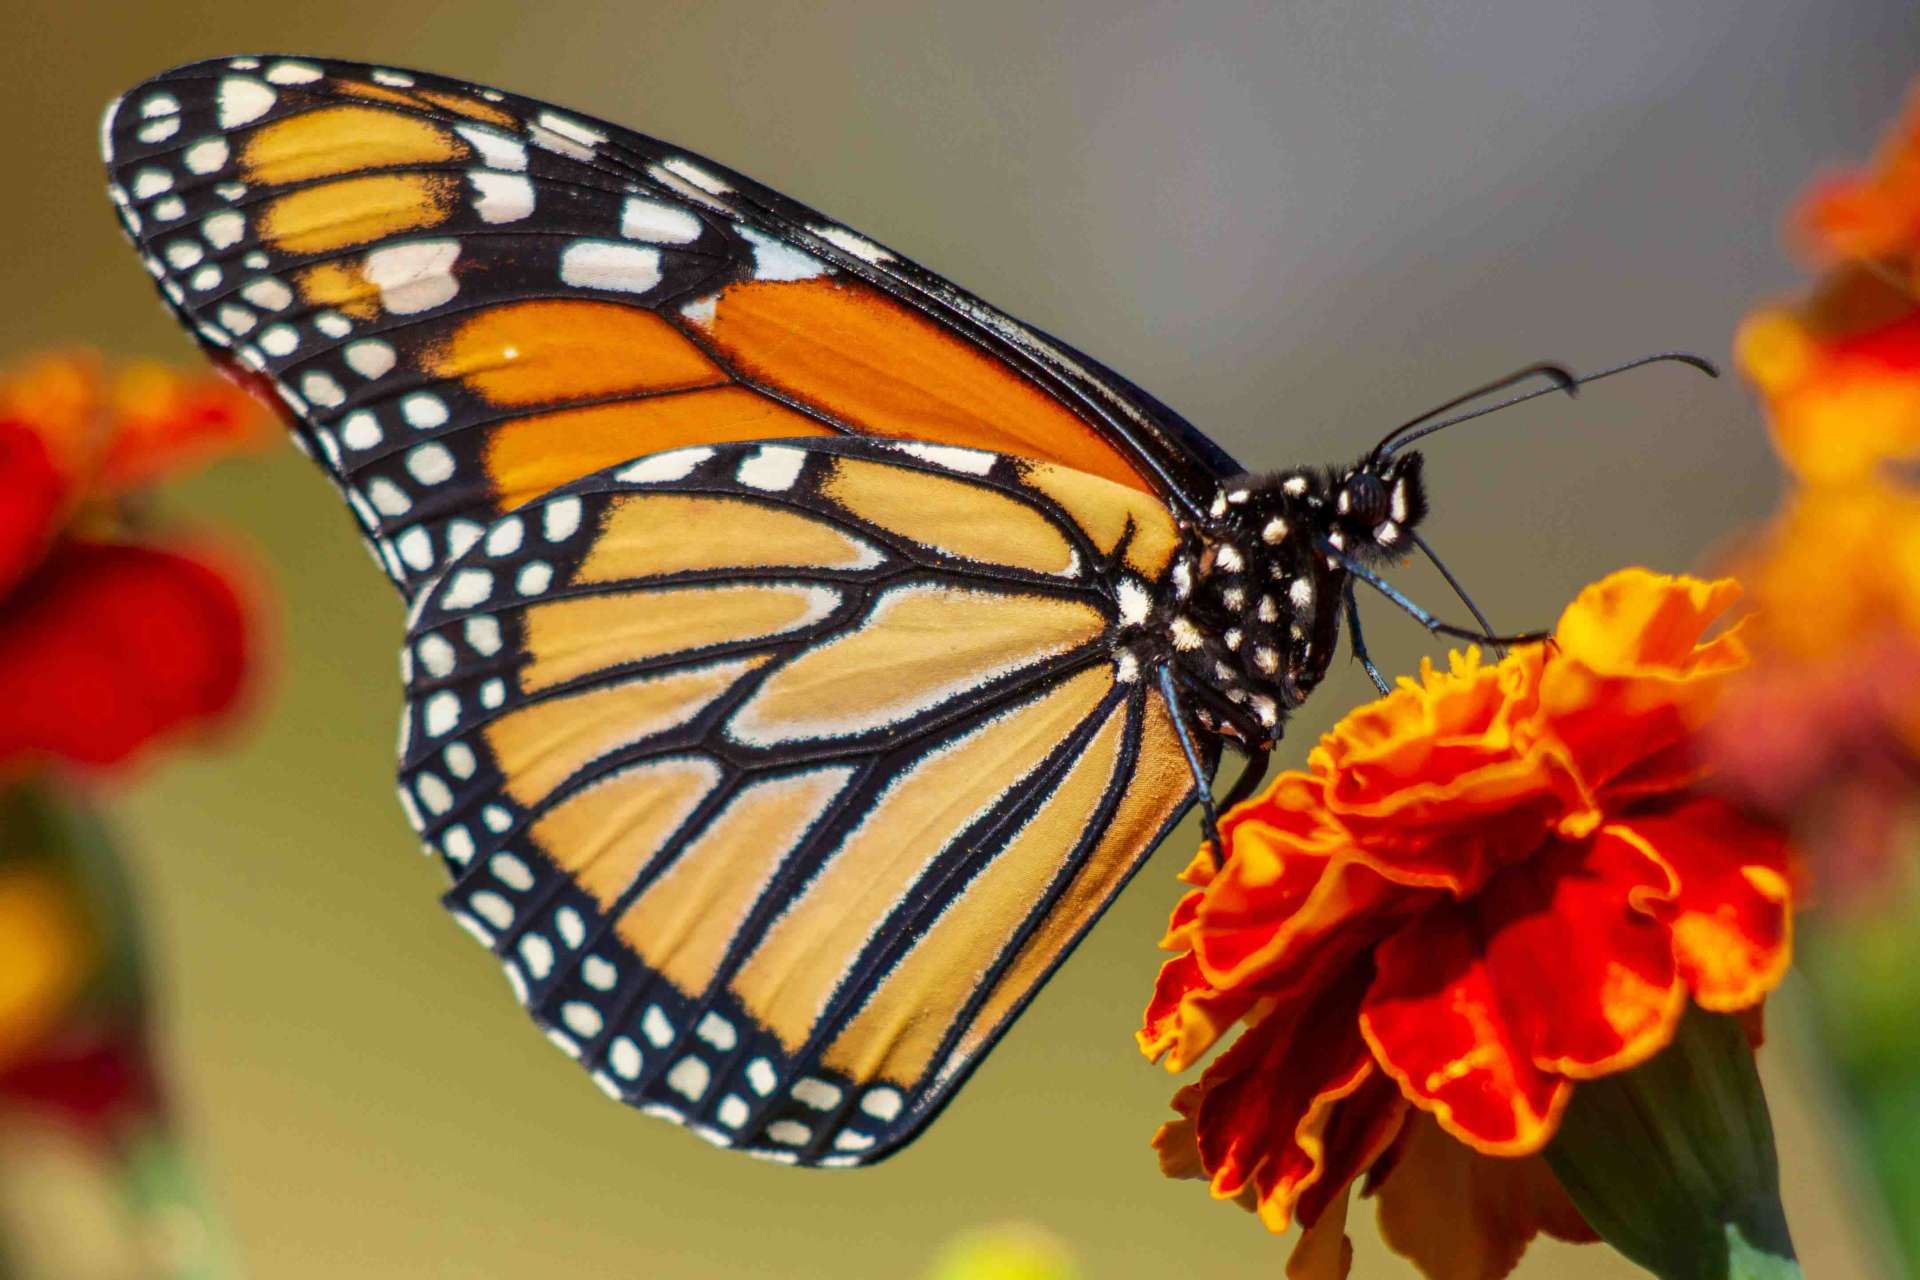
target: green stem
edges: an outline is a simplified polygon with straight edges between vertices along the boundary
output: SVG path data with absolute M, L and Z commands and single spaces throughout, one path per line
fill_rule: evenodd
M 1546 1157 L 1589 1224 L 1614 1248 L 1664 1280 L 1787 1280 L 1801 1276 L 1779 1197 L 1779 1175 L 1770 1121 L 1748 1041 L 1737 1018 L 1691 1010 L 1668 1048 L 1636 1069 L 1580 1084 Z

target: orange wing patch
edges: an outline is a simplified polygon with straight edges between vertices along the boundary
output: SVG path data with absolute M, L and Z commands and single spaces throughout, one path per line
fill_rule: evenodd
M 799 583 L 721 583 L 586 595 L 532 606 L 525 612 L 525 643 L 532 660 L 521 671 L 521 687 L 532 693 L 600 670 L 722 644 L 737 643 L 780 635 L 818 622 L 840 603 L 839 593 L 824 585 Z
M 731 379 L 688 339 L 653 312 L 611 303 L 581 300 L 542 300 L 495 305 L 465 320 L 423 357 L 426 370 L 436 377 L 460 381 L 491 404 L 514 407 L 555 405 L 615 396 L 727 384 Z
M 758 439 L 835 435 L 832 430 L 754 391 L 735 385 L 521 417 L 495 426 L 488 436 L 484 461 L 502 511 L 523 504 L 576 479 L 645 454 L 695 444 L 713 444 Z
M 762 656 L 625 681 L 527 705 L 504 715 L 486 727 L 485 738 L 507 780 L 506 791 L 522 805 L 532 805 L 544 799 L 576 771 L 612 753 L 687 722 L 732 687 L 739 678 L 767 660 Z
M 633 766 L 574 792 L 537 820 L 532 827 L 533 840 L 603 908 L 608 910 L 720 779 L 720 769 L 705 757 L 681 755 Z
M 743 376 L 810 406 L 869 435 L 957 444 L 1020 457 L 1051 459 L 1148 493 L 1154 490 L 1126 458 L 1085 422 L 992 356 L 956 338 L 916 312 L 866 285 L 848 280 L 818 279 L 734 284 L 720 293 L 709 316 L 702 310 L 688 313 Z
M 289 184 L 338 175 L 413 165 L 446 164 L 466 159 L 470 149 L 453 133 L 423 119 L 369 106 L 336 106 L 290 116 L 261 127 L 247 139 L 240 156 L 241 171 L 251 183 Z
M 1084 474 L 1054 463 L 1034 462 L 1022 469 L 1025 480 L 1061 506 L 1102 552 L 1111 555 L 1123 539 L 1127 539 L 1126 563 L 1151 580 L 1160 577 L 1181 545 L 1180 532 L 1161 502 L 1127 487 L 1089 484 Z
M 346 179 L 298 190 L 268 203 L 260 220 L 260 236 L 274 247 L 288 253 L 315 254 L 363 244 L 397 233 L 440 225 L 455 211 L 456 183 L 445 175 L 387 174 Z
M 1069 573 L 1076 563 L 1074 548 L 1053 524 L 1028 505 L 975 484 L 930 472 L 843 458 L 821 489 L 827 496 L 851 512 L 881 528 L 958 558 L 1017 567 L 1038 573 L 1059 575 Z
M 831 525 L 790 510 L 735 499 L 700 495 L 665 493 L 619 497 L 610 504 L 594 544 L 571 578 L 577 584 L 620 582 L 704 570 L 770 568 L 859 569 L 878 565 L 883 557 L 875 547 Z M 689 530 L 720 531 L 725 536 L 689 536 Z

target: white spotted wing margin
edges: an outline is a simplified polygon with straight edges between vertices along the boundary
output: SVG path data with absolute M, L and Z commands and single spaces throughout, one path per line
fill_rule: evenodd
M 1156 691 L 1115 662 L 1116 557 L 1026 478 L 1031 463 L 961 450 L 818 439 L 694 448 L 648 456 L 581 481 L 513 513 L 514 535 L 482 537 L 417 604 L 409 629 L 400 795 L 423 840 L 455 879 L 446 905 L 497 957 L 532 1018 L 614 1098 L 685 1125 L 709 1141 L 783 1163 L 833 1167 L 872 1163 L 905 1145 L 933 1118 L 1190 802 L 1193 786 Z M 985 520 L 1018 505 L 1067 550 L 1050 560 L 966 526 L 968 501 Z M 912 512 L 875 498 L 896 482 L 919 502 Z M 785 529 L 780 545 L 750 540 Z

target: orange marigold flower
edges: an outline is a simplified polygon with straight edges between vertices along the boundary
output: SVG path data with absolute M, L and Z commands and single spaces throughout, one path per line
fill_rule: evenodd
M 109 377 L 92 356 L 49 357 L 0 376 L 0 773 L 52 760 L 93 766 L 117 764 L 160 735 L 224 716 L 239 696 L 248 662 L 244 610 L 230 572 L 211 565 L 205 554 L 140 545 L 127 494 L 177 469 L 264 439 L 267 416 L 246 393 L 212 375 L 187 376 L 152 365 L 136 365 Z
M 1195 887 L 1177 907 L 1164 945 L 1180 954 L 1165 964 L 1139 1040 L 1145 1053 L 1183 1071 L 1239 1020 L 1250 1028 L 1174 1101 L 1181 1116 L 1155 1142 L 1168 1172 L 1207 1177 L 1216 1197 L 1241 1199 L 1273 1230 L 1306 1224 L 1295 1273 L 1341 1275 L 1344 1202 L 1354 1178 L 1372 1172 L 1389 1241 L 1435 1276 L 1503 1276 L 1533 1233 L 1591 1238 L 1539 1157 L 1578 1081 L 1636 1066 L 1669 1043 L 1689 999 L 1713 1011 L 1753 1007 L 1788 966 L 1791 894 L 1785 845 L 1778 832 L 1703 790 L 1702 727 L 1748 652 L 1739 630 L 1702 638 L 1739 595 L 1736 585 L 1625 570 L 1589 588 L 1562 614 L 1552 646 L 1529 646 L 1490 666 L 1472 649 L 1345 718 L 1312 752 L 1306 772 L 1290 772 L 1221 821 L 1228 854 L 1217 872 L 1205 853 L 1184 875 Z M 1424 1207 L 1442 1185 L 1467 1198 L 1442 1210 Z M 1455 1236 L 1445 1247 L 1422 1234 L 1445 1225 Z

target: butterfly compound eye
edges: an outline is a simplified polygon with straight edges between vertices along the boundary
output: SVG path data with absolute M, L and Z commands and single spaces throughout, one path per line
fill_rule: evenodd
M 1342 512 L 1351 519 L 1365 526 L 1375 525 L 1388 517 L 1388 494 L 1386 486 L 1380 478 L 1370 472 L 1361 471 L 1346 482 Z

